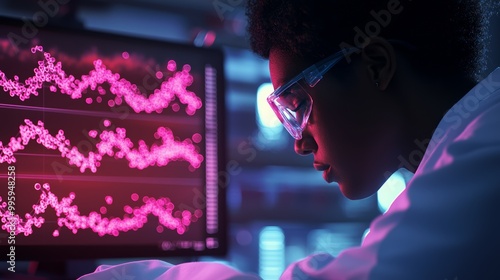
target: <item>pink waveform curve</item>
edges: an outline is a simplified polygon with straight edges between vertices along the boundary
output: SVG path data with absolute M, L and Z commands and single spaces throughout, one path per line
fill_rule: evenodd
M 160 88 L 156 89 L 148 97 L 144 97 L 136 85 L 107 69 L 102 60 L 98 59 L 93 62 L 95 70 L 91 70 L 88 75 L 82 75 L 81 79 L 77 79 L 72 75 L 67 75 L 63 69 L 62 62 L 58 61 L 48 52 L 44 52 L 42 46 L 36 46 L 31 49 L 31 53 L 41 52 L 44 56 L 43 60 L 38 61 L 38 67 L 34 69 L 35 75 L 26 79 L 24 83 L 20 82 L 18 76 L 14 76 L 13 80 L 6 77 L 5 73 L 0 70 L 0 86 L 13 97 L 17 96 L 22 102 L 28 99 L 32 96 L 38 96 L 38 90 L 43 87 L 43 83 L 48 82 L 55 84 L 50 87 L 51 92 L 56 92 L 58 87 L 62 94 L 68 95 L 73 99 L 81 99 L 83 93 L 89 88 L 94 91 L 100 85 L 106 83 L 110 84 L 110 92 L 115 95 L 115 100 L 123 100 L 137 113 L 144 112 L 148 113 L 159 112 L 163 109 L 168 108 L 169 104 L 176 98 L 182 103 L 186 105 L 186 114 L 193 115 L 202 105 L 202 101 L 196 94 L 186 89 L 193 82 L 193 78 L 190 73 L 190 65 L 185 65 L 181 71 L 177 71 L 174 75 L 161 83 Z
M 199 168 L 204 157 L 196 151 L 196 147 L 192 144 L 191 140 L 187 139 L 181 142 L 174 139 L 174 135 L 170 129 L 163 127 L 159 127 L 154 135 L 156 139 L 161 139 L 161 145 L 152 144 L 149 148 L 143 139 L 138 141 L 138 148 L 134 148 L 134 145 L 130 139 L 126 137 L 126 129 L 118 127 L 113 131 L 103 131 L 99 133 L 95 130 L 89 131 L 89 136 L 101 139 L 96 144 L 97 151 L 93 152 L 89 152 L 87 156 L 78 151 L 78 147 L 70 145 L 70 140 L 65 137 L 63 130 L 59 130 L 56 136 L 51 135 L 44 125 L 43 121 L 38 121 L 37 125 L 28 119 L 25 119 L 25 125 L 19 125 L 19 137 L 12 137 L 5 147 L 0 140 L 0 163 L 6 162 L 10 164 L 17 162 L 14 155 L 17 151 L 22 150 L 33 140 L 38 144 L 42 145 L 49 150 L 58 150 L 62 157 L 69 159 L 69 164 L 79 167 L 82 174 L 89 168 L 94 174 L 96 172 L 104 155 L 120 159 L 124 158 L 129 161 L 129 167 L 141 170 L 151 166 L 165 166 L 171 161 L 176 161 L 183 160 L 189 162 L 193 168 Z M 107 119 L 104 124 L 109 127 L 112 123 Z
M 50 185 L 46 183 L 42 185 L 38 183 L 34 186 L 37 191 L 41 191 L 40 198 L 38 204 L 33 205 L 34 214 L 25 213 L 23 220 L 20 215 L 10 212 L 5 201 L 0 204 L 0 217 L 2 224 L 1 228 L 9 233 L 14 231 L 16 235 L 21 234 L 28 236 L 33 233 L 33 227 L 40 228 L 46 222 L 42 216 L 49 207 L 53 208 L 56 212 L 58 228 L 53 231 L 52 235 L 57 238 L 60 233 L 59 229 L 65 227 L 73 232 L 73 234 L 77 234 L 79 230 L 89 229 L 101 236 L 108 235 L 118 236 L 120 232 L 135 231 L 143 227 L 147 222 L 149 214 L 158 218 L 160 228 L 157 227 L 157 231 L 161 232 L 164 227 L 175 231 L 181 235 L 185 233 L 191 223 L 196 221 L 202 216 L 202 212 L 199 208 L 192 213 L 187 210 L 177 213 L 182 217 L 177 218 L 174 212 L 174 204 L 167 198 L 156 198 L 144 197 L 143 200 L 144 204 L 140 207 L 132 208 L 128 205 L 123 208 L 131 208 L 130 213 L 126 213 L 123 218 L 114 217 L 110 218 L 104 217 L 100 214 L 96 212 L 90 212 L 88 216 L 80 215 L 77 205 L 72 205 L 76 195 L 71 192 L 68 197 L 64 197 L 59 200 L 57 196 L 50 191 Z

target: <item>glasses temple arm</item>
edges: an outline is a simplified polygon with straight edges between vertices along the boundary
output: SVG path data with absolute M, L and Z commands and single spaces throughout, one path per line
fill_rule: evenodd
M 338 53 L 331 57 L 326 58 L 307 69 L 303 72 L 304 78 L 310 87 L 314 87 L 323 77 L 323 75 L 333 67 L 337 63 L 346 56 L 360 49 L 356 48 L 349 48 L 351 49 L 344 50 L 340 53 Z

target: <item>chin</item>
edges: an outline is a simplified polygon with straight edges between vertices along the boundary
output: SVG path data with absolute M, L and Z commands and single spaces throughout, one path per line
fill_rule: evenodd
M 364 184 L 358 184 L 340 183 L 339 181 L 339 186 L 342 193 L 345 197 L 351 200 L 358 200 L 366 198 L 376 193 L 380 187 L 370 186 L 368 186 Z

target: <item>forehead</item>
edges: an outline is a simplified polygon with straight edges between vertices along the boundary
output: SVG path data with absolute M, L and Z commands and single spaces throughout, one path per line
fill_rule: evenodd
M 296 56 L 287 54 L 288 53 L 278 50 L 271 49 L 269 57 L 269 66 L 271 78 L 272 83 L 275 89 L 280 86 L 284 84 L 288 81 L 292 79 L 308 67 L 311 66 L 311 62 L 309 62 Z

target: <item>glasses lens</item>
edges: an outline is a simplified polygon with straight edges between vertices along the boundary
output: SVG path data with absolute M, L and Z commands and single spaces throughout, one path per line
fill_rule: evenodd
M 312 108 L 312 99 L 302 86 L 300 83 L 295 83 L 278 94 L 270 96 L 270 104 L 274 111 L 289 133 L 296 139 L 301 139 L 302 135 L 302 132 L 307 124 L 308 119 Z

